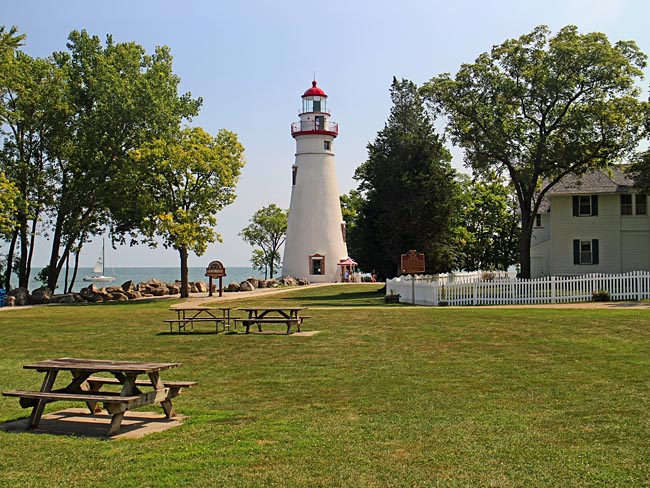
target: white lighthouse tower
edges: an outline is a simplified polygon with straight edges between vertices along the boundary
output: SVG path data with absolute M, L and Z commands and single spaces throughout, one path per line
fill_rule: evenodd
M 329 120 L 330 115 L 327 106 L 327 96 L 314 80 L 312 86 L 302 96 L 302 109 L 299 115 L 300 121 L 292 124 L 291 131 L 296 141 L 295 163 L 292 168 L 292 189 L 282 271 L 283 275 L 309 279 L 310 282 L 334 282 L 341 281 L 341 268 L 338 263 L 347 257 L 347 247 L 345 241 L 345 224 L 342 218 L 334 160 L 333 143 L 338 134 L 338 124 Z

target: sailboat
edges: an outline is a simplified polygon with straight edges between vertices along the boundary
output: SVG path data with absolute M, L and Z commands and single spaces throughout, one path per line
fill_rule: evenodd
M 104 267 L 105 259 L 104 240 L 102 246 L 102 251 L 95 265 L 91 274 L 83 278 L 83 281 L 88 282 L 111 282 L 115 280 L 116 276 L 106 276 Z

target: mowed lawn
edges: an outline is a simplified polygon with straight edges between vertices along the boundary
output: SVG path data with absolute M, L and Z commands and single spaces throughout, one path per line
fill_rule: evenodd
M 337 285 L 305 288 L 228 303 L 232 305 L 303 305 L 311 307 L 302 330 L 321 331 L 313 336 L 218 334 L 169 334 L 163 319 L 170 317 L 172 300 L 104 305 L 38 307 L 0 312 L 0 389 L 39 389 L 43 375 L 21 368 L 28 362 L 66 356 L 109 359 L 183 362 L 185 366 L 166 372 L 162 378 L 196 380 L 200 384 L 174 400 L 177 412 L 189 417 L 182 426 L 138 439 L 114 440 L 0 432 L 0 486 L 53 486 L 380 487 L 479 486 L 511 487 L 650 486 L 650 310 L 568 309 L 433 308 L 385 305 L 376 285 Z M 16 398 L 0 397 L 0 422 L 28 417 Z M 73 404 L 53 403 L 45 411 L 52 412 Z

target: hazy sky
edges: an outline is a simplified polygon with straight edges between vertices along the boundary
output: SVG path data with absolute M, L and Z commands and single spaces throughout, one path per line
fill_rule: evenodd
M 340 193 L 346 193 L 355 186 L 354 171 L 367 158 L 366 146 L 384 126 L 390 109 L 389 89 L 393 76 L 410 79 L 419 85 L 444 72 L 454 73 L 462 63 L 471 62 L 494 45 L 526 33 L 543 23 L 555 31 L 568 24 L 578 25 L 580 32 L 601 31 L 612 41 L 634 39 L 643 51 L 650 54 L 650 3 L 646 0 L 514 0 L 474 1 L 376 0 L 282 1 L 214 0 L 152 1 L 147 0 L 75 1 L 0 0 L 0 25 L 16 25 L 27 37 L 23 51 L 34 57 L 45 57 L 56 51 L 64 50 L 69 31 L 85 29 L 103 39 L 110 33 L 116 41 L 135 41 L 151 53 L 157 45 L 168 45 L 174 57 L 174 71 L 181 79 L 180 91 L 204 98 L 201 114 L 191 122 L 214 134 L 222 127 L 237 133 L 246 150 L 246 164 L 239 184 L 235 203 L 218 214 L 218 228 L 224 240 L 211 246 L 202 258 L 190 254 L 190 266 L 205 266 L 210 260 L 219 259 L 227 266 L 248 266 L 252 249 L 237 236 L 256 210 L 271 203 L 288 209 L 295 144 L 290 134 L 290 124 L 298 119 L 302 93 L 309 87 L 314 76 L 327 94 L 332 120 L 339 123 L 339 135 L 334 146 Z M 139 247 L 106 251 L 111 266 L 178 266 L 179 260 L 176 251 Z M 93 266 L 101 244 L 100 238 L 83 249 L 81 266 Z M 33 264 L 38 267 L 47 262 L 47 246 L 41 245 Z M 462 169 L 462 155 L 455 150 L 453 166 Z

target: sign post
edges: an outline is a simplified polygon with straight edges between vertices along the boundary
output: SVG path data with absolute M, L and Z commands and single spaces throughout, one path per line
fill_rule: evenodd
M 222 283 L 222 279 L 226 274 L 226 269 L 220 261 L 211 261 L 206 269 L 205 276 L 209 277 L 209 294 L 210 298 L 213 294 L 212 289 L 212 282 L 213 278 L 219 278 L 219 297 L 222 297 L 223 291 Z
M 401 255 L 401 264 L 402 274 L 409 274 L 413 276 L 412 281 L 412 304 L 415 304 L 415 274 L 421 274 L 425 272 L 425 256 L 423 253 L 419 253 L 415 250 L 411 250 L 407 253 Z

